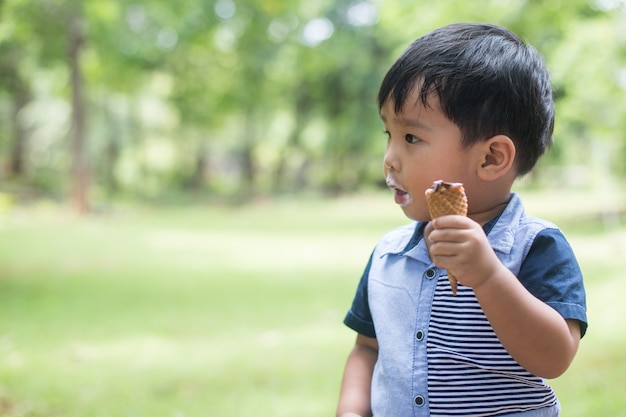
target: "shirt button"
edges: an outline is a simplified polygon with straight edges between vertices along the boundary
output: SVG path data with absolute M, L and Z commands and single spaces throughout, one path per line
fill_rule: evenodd
M 422 341 L 424 337 L 424 332 L 422 330 L 418 330 L 416 333 L 416 338 L 418 341 Z
M 425 403 L 425 401 L 423 397 L 419 395 L 415 397 L 414 398 L 414 404 L 418 407 L 422 407 Z
M 425 271 L 425 277 L 428 279 L 432 279 L 436 277 L 437 273 L 435 269 L 433 268 L 432 268 Z

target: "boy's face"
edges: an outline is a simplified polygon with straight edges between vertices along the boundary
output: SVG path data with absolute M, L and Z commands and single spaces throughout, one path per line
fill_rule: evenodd
M 461 146 L 462 135 L 460 129 L 444 115 L 440 107 L 438 98 L 434 95 L 428 98 L 428 106 L 424 106 L 418 96 L 418 87 L 408 97 L 401 113 L 395 113 L 393 101 L 388 100 L 381 109 L 381 114 L 388 140 L 384 161 L 384 171 L 388 185 L 394 192 L 395 201 L 409 218 L 420 221 L 430 220 L 424 193 L 426 189 L 431 187 L 433 182 L 440 179 L 449 182 L 463 182 L 467 192 L 475 178 L 472 172 L 473 160 L 473 147 L 465 148 Z

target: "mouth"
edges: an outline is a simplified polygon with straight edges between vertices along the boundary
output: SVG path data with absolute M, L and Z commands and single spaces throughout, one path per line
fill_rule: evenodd
M 393 191 L 394 195 L 394 201 L 402 207 L 406 206 L 412 202 L 412 198 L 410 194 L 398 184 L 392 176 L 388 175 L 386 179 L 386 183 L 389 188 Z

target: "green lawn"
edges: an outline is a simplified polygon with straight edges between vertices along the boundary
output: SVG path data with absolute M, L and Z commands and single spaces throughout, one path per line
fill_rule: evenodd
M 312 199 L 268 201 L 240 207 L 194 205 L 183 208 L 152 208 L 122 207 L 85 219 L 75 219 L 54 207 L 37 206 L 0 214 L 0 416 L 80 417 L 321 416 L 333 415 L 344 361 L 355 335 L 341 324 L 369 253 L 379 236 L 391 227 L 407 222 L 385 193 L 330 200 Z M 554 382 L 566 416 L 626 416 L 626 330 L 621 320 L 626 316 L 626 279 L 626 218 L 597 217 L 604 203 L 588 194 L 525 193 L 529 211 L 555 221 L 563 227 L 575 248 L 587 278 L 590 330 L 570 371 Z M 575 202 L 564 212 L 562 203 Z

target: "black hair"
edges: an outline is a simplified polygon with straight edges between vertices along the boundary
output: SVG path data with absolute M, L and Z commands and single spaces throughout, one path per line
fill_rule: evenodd
M 555 111 L 549 74 L 542 56 L 533 48 L 507 29 L 495 25 L 459 23 L 445 26 L 415 40 L 392 66 L 382 81 L 378 97 L 379 109 L 389 100 L 393 101 L 395 113 L 401 113 L 407 99 L 414 88 L 420 88 L 419 99 L 427 106 L 430 93 L 436 93 L 445 116 L 459 127 L 463 135 L 462 142 L 464 147 L 499 134 L 507 135 L 514 142 L 516 149 L 516 166 L 518 177 L 530 172 L 539 158 L 552 143 Z

